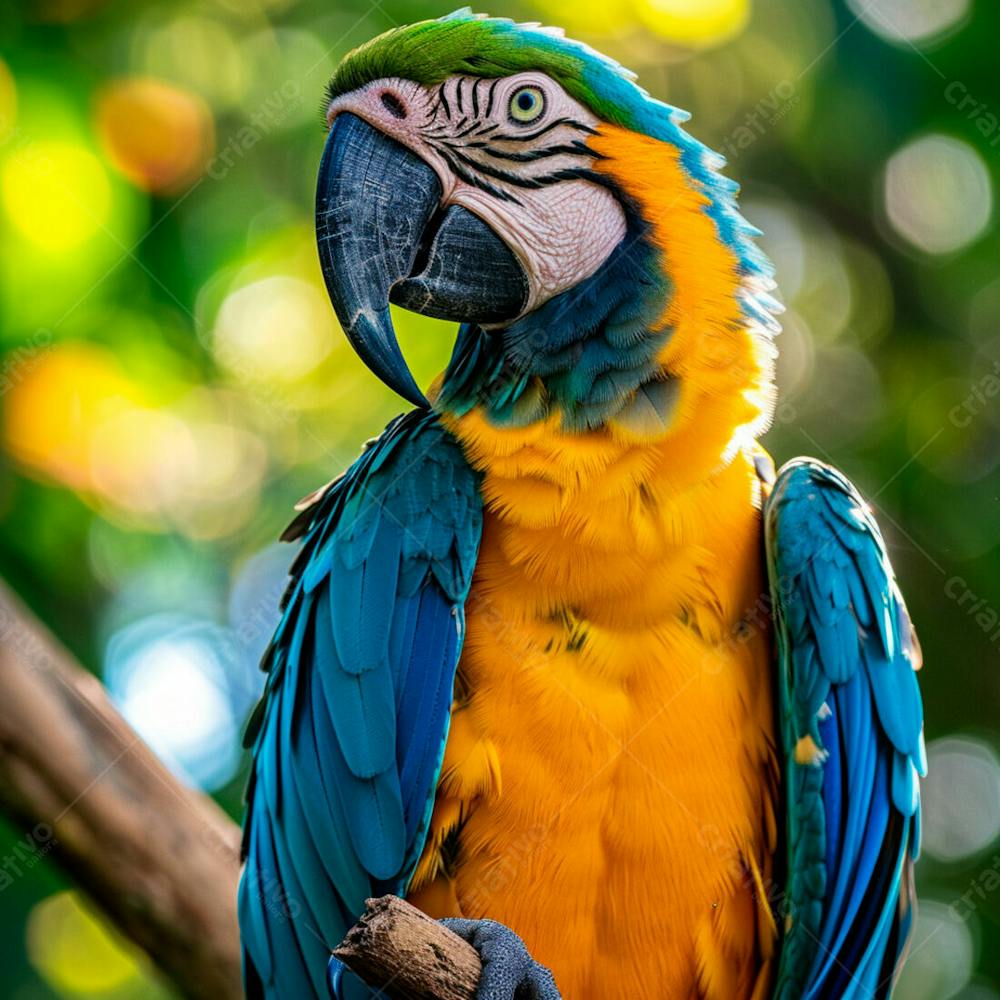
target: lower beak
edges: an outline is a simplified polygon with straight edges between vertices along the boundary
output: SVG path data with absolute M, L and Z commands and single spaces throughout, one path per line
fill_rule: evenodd
M 441 207 L 442 188 L 435 171 L 415 154 L 353 114 L 341 113 L 334 121 L 326 143 L 318 178 L 316 214 L 317 239 L 323 274 L 336 313 L 352 345 L 369 368 L 391 388 L 418 406 L 428 405 L 401 355 L 389 311 L 390 301 L 421 314 L 462 322 L 493 324 L 512 320 L 522 312 L 528 299 L 528 281 L 515 255 L 484 221 L 460 206 Z

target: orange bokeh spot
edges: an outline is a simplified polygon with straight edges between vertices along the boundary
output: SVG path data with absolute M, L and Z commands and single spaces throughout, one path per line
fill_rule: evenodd
M 133 384 L 123 375 L 112 353 L 93 345 L 69 343 L 53 347 L 27 348 L 18 356 L 17 364 L 5 371 L 4 439 L 9 452 L 23 464 L 77 490 L 87 490 L 91 484 L 91 444 L 95 430 L 114 414 L 135 405 L 137 393 Z
M 176 193 L 192 183 L 202 174 L 214 151 L 214 127 L 211 112 L 203 100 L 191 92 L 153 78 L 126 78 L 112 82 L 103 88 L 98 97 L 96 110 L 97 128 L 105 154 L 115 167 L 139 188 L 157 193 Z

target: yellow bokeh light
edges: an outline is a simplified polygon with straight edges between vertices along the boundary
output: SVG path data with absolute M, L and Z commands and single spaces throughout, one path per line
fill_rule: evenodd
M 569 6 L 562 0 L 535 0 L 533 6 L 538 9 L 544 23 L 563 27 L 568 33 L 592 38 L 596 36 L 609 37 L 619 34 L 628 23 L 634 20 L 631 3 L 605 0 L 578 0 Z
M 244 381 L 253 382 L 275 379 L 293 381 L 307 375 L 327 356 L 333 345 L 335 321 L 325 293 L 314 285 L 301 279 L 284 275 L 274 275 L 248 284 L 233 291 L 222 304 L 213 333 L 215 355 L 222 364 Z
M 662 38 L 677 45 L 695 48 L 706 47 L 721 43 L 736 35 L 745 27 L 751 12 L 751 0 L 637 0 L 635 11 L 641 22 Z
M 104 995 L 141 979 L 142 973 L 131 948 L 115 936 L 91 910 L 83 905 L 76 891 L 66 891 L 52 896 L 35 906 L 30 915 L 27 926 L 27 947 L 31 962 L 47 982 L 58 991 L 81 995 Z
M 71 143 L 51 141 L 30 144 L 9 157 L 4 164 L 0 185 L 4 208 L 17 230 L 34 245 L 49 252 L 64 252 L 79 247 L 107 223 L 111 206 L 111 190 L 107 173 L 97 158 L 84 147 Z
M 894 230 L 915 247 L 929 254 L 945 254 L 960 251 L 987 231 L 992 214 L 993 194 L 990 172 L 984 160 L 972 145 L 945 134 L 930 134 L 912 140 L 894 153 L 887 163 L 884 180 L 884 199 L 886 215 Z
M 16 121 L 17 105 L 17 96 L 15 82 L 11 73 L 5 62 L 0 58 L 0 142 L 4 141 L 14 129 Z
M 143 189 L 167 193 L 179 190 L 193 182 L 201 173 L 212 154 L 214 143 L 214 128 L 210 109 L 200 97 L 183 89 L 158 80 L 146 78 L 131 78 L 116 81 L 105 87 L 98 97 L 96 111 L 97 127 L 105 153 L 114 165 L 132 182 Z

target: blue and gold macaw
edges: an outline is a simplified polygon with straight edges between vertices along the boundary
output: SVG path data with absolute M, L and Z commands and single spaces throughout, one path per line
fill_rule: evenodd
M 793 460 L 777 474 L 757 441 L 773 411 L 773 272 L 735 206 L 736 185 L 716 173 L 722 161 L 682 130 L 685 114 L 650 98 L 620 66 L 555 30 L 461 13 L 393 30 L 348 55 L 329 84 L 326 144 L 319 175 L 316 223 L 322 269 L 342 328 L 370 368 L 416 407 L 392 422 L 344 475 L 306 500 L 285 537 L 302 540 L 279 628 L 265 657 L 268 691 L 248 730 L 253 749 L 240 910 L 248 996 L 287 999 L 368 995 L 328 956 L 372 895 L 398 893 L 459 930 L 484 957 L 479 999 L 637 997 L 702 1000 L 888 997 L 912 920 L 912 866 L 919 840 L 919 776 L 925 772 L 917 646 L 876 522 L 853 485 L 816 460 Z M 424 394 L 402 361 L 388 304 L 461 323 L 448 369 Z

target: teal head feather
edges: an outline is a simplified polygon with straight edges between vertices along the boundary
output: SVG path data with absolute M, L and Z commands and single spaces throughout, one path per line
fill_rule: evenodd
M 687 133 L 682 126 L 690 117 L 689 113 L 654 98 L 636 82 L 636 74 L 582 42 L 566 38 L 561 29 L 474 14 L 468 7 L 442 17 L 393 28 L 360 46 L 345 57 L 329 83 L 327 96 L 330 100 L 379 78 L 399 77 L 433 87 L 454 74 L 495 78 L 535 69 L 550 76 L 602 120 L 673 144 L 681 150 L 684 166 L 709 198 L 709 210 L 717 223 L 720 237 L 736 252 L 746 273 L 770 277 L 774 270 L 752 239 L 761 233 L 742 218 L 734 206 L 739 185 L 718 173 L 726 160 Z

